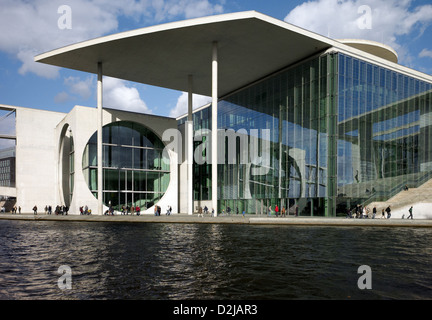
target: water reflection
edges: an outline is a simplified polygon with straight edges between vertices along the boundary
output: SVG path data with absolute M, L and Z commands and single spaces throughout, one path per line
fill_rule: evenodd
M 310 227 L 291 227 L 227 225 L 86 223 L 0 221 L 0 299 L 256 299 L 405 299 L 432 299 L 432 273 L 429 266 L 430 262 L 432 231 L 428 229 L 403 229 Z M 359 290 L 357 286 L 359 265 L 370 265 L 373 273 L 373 290 Z M 60 276 L 57 271 L 60 265 L 69 265 L 72 270 L 72 290 L 60 290 L 56 283 Z

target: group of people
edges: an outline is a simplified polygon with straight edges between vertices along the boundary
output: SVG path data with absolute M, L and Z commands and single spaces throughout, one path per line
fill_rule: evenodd
M 228 206 L 226 212 L 226 214 L 230 215 L 231 214 L 231 210 L 230 206 Z M 208 213 L 208 209 L 206 205 L 203 212 Z M 242 212 L 242 216 L 245 217 L 246 212 L 244 209 Z M 213 208 L 212 211 L 211 216 L 213 217 L 215 213 Z M 239 210 L 237 207 L 236 212 L 237 216 L 239 214 Z M 200 207 L 198 212 L 200 217 L 201 211 L 201 207 Z M 222 210 L 222 215 L 225 215 L 225 210 Z
M 370 212 L 370 208 L 368 207 L 364 207 L 360 204 L 357 205 L 357 206 L 352 209 L 348 209 L 347 214 L 347 218 L 355 218 L 359 219 L 366 218 L 370 218 L 375 219 L 377 212 L 376 206 L 373 207 L 372 212 Z M 381 213 L 381 219 L 390 219 L 391 217 L 391 207 L 389 204 L 386 208 L 382 208 Z M 408 220 L 409 218 L 413 219 L 413 207 L 411 206 L 409 210 L 408 209 L 409 215 L 407 218 Z M 404 215 L 401 217 L 404 218 Z
M 347 214 L 347 218 L 355 218 L 359 219 L 370 218 L 375 219 L 377 212 L 376 206 L 373 207 L 372 212 L 371 212 L 369 207 L 365 207 L 361 204 L 357 204 L 356 207 L 352 208 L 353 209 L 348 208 Z M 381 218 L 386 218 L 385 214 L 387 213 L 387 218 L 388 220 L 391 216 L 391 211 L 390 204 L 387 208 L 383 208 L 381 212 L 382 213 Z
M 370 209 L 369 207 L 365 207 L 360 204 L 357 204 L 356 207 L 352 208 L 353 209 L 348 208 L 347 213 L 347 218 L 356 218 L 358 219 L 369 218 L 370 213 Z M 371 218 L 374 219 L 376 215 L 377 211 L 376 207 L 374 207 L 372 211 L 372 215 Z M 384 213 L 384 209 L 382 209 L 383 214 Z
M 284 205 L 281 210 L 278 205 L 275 205 L 274 210 L 275 216 L 278 217 L 279 217 L 279 214 L 282 217 L 286 217 L 287 215 L 287 211 Z M 294 209 L 294 216 L 298 216 L 298 205 L 296 205 Z M 272 208 L 270 205 L 268 208 L 268 212 L 267 213 L 270 217 L 273 212 Z M 288 214 L 289 216 L 289 213 Z
M 17 210 L 20 215 L 21 213 L 21 208 L 19 205 L 18 208 L 15 204 L 15 207 L 14 205 L 11 211 L 12 214 L 17 214 Z
M 206 216 L 209 212 L 209 210 L 207 206 L 206 205 L 203 209 L 200 205 L 200 207 L 198 207 L 198 215 L 199 217 L 203 217 L 203 211 Z M 211 217 L 213 217 L 215 216 L 215 212 L 214 207 L 211 212 Z M 231 209 L 228 205 L 227 209 L 227 213 L 229 214 L 231 213 Z M 223 211 L 222 209 L 222 215 L 226 214 L 225 213 L 224 209 Z M 243 209 L 243 216 L 245 215 L 245 211 Z M 237 209 L 237 215 L 239 212 L 238 207 Z
M 80 215 L 91 215 L 91 208 L 90 210 L 86 204 L 85 206 L 83 206 L 79 207 Z
M 57 205 L 54 211 L 55 215 L 68 215 L 69 209 L 69 207 L 64 205 Z M 46 205 L 44 209 L 45 214 L 47 215 L 51 215 L 52 213 L 52 206 L 50 205 Z M 36 213 L 37 215 L 37 206 L 35 205 L 33 209 L 35 215 Z
M 61 214 L 62 215 L 68 215 L 69 207 L 64 205 L 57 205 L 54 211 L 55 214 L 57 215 Z M 46 205 L 44 209 L 45 216 L 46 215 L 51 215 L 52 213 L 52 206 L 50 205 Z M 35 206 L 32 208 L 34 215 L 37 215 L 38 208 L 37 205 L 33 205 Z M 14 210 L 16 214 L 16 205 L 13 209 Z M 18 209 L 20 213 L 21 212 L 21 208 L 19 207 Z
M 267 207 L 267 215 L 270 216 L 274 213 L 275 217 L 285 217 L 289 214 L 287 210 L 283 205 L 281 209 L 276 204 L 273 211 L 272 206 Z M 294 216 L 298 216 L 298 205 L 296 205 L 294 209 Z M 226 212 L 229 216 L 231 213 L 231 208 L 228 205 Z M 202 215 L 201 208 L 201 206 L 198 211 L 198 215 Z M 203 212 L 207 213 L 208 209 L 205 207 Z M 224 215 L 226 210 L 222 210 L 222 215 Z M 239 210 L 237 207 L 236 214 L 239 214 Z M 245 216 L 245 210 L 243 210 L 242 215 Z M 212 217 L 214 213 L 214 209 L 212 212 Z
M 135 214 L 139 216 L 141 211 L 141 208 L 138 206 L 130 206 L 126 205 L 121 207 L 120 210 L 121 215 L 129 215 L 129 214 L 133 215 Z M 110 204 L 108 209 L 104 212 L 104 215 L 114 215 L 114 207 Z

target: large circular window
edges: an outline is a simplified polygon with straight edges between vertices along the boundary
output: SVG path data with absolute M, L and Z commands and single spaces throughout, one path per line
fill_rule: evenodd
M 107 206 L 111 206 L 118 211 L 124 206 L 139 206 L 144 209 L 152 206 L 161 199 L 169 184 L 169 159 L 163 159 L 163 152 L 164 144 L 154 132 L 144 126 L 133 122 L 122 121 L 109 124 L 103 127 L 103 203 Z M 83 172 L 86 181 L 92 193 L 96 198 L 98 193 L 97 172 L 97 131 L 90 139 L 84 150 L 83 159 Z

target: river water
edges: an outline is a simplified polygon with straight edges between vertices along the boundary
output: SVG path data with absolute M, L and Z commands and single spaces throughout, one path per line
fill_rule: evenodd
M 432 230 L 427 228 L 327 227 L 227 225 L 221 224 L 200 224 L 124 223 L 9 221 L 1 220 L 0 225 L 0 300 L 46 299 L 53 300 L 76 299 L 80 300 L 99 299 L 193 300 L 221 299 L 225 300 L 328 299 L 432 299 Z M 359 278 L 371 285 L 371 289 L 359 289 Z M 359 267 L 365 265 L 371 268 L 369 272 L 359 272 Z M 70 273 L 58 272 L 61 266 L 69 267 Z M 62 285 L 71 284 L 71 289 L 66 288 Z

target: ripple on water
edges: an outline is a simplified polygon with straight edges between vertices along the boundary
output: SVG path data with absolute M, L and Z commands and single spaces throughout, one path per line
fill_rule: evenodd
M 430 266 L 432 231 L 428 229 L 406 229 L 313 227 L 169 224 L 72 223 L 21 221 L 0 221 L 0 299 L 244 299 L 367 299 L 432 299 L 432 273 Z M 372 270 L 373 290 L 360 291 L 356 284 L 359 277 L 357 270 L 360 265 L 369 265 Z M 61 275 L 57 271 L 62 264 L 72 268 L 72 290 L 59 290 L 57 283 Z

